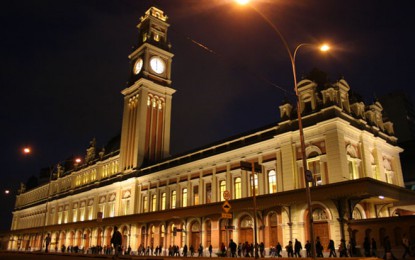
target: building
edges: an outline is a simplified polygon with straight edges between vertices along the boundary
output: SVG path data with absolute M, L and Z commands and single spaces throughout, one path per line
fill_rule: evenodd
M 314 235 L 319 236 L 325 248 L 329 240 L 354 239 L 360 243 L 366 235 L 381 241 L 388 234 L 398 241 L 404 230 L 409 230 L 414 242 L 415 226 L 413 213 L 399 207 L 414 204 L 415 192 L 404 189 L 400 158 L 401 148 L 397 146 L 392 123 L 383 120 L 381 103 L 366 105 L 350 93 L 350 88 L 344 78 L 332 83 L 312 79 L 319 72 L 315 71 L 298 83 L 299 99 L 304 128 L 308 168 L 312 173 L 311 187 L 312 212 L 308 212 L 296 112 L 294 106 L 287 101 L 280 105 L 280 122 L 177 156 L 169 156 L 172 97 L 175 91 L 171 86 L 171 70 L 173 54 L 170 50 L 167 17 L 162 10 L 152 7 L 141 18 L 138 25 L 140 42 L 129 56 L 131 63 L 131 77 L 128 85 L 122 92 L 124 99 L 123 121 L 120 139 L 111 141 L 105 150 L 98 151 L 94 141 L 88 146 L 84 163 L 68 170 L 58 166 L 52 173 L 50 183 L 17 194 L 10 235 L 7 242 L 9 250 L 39 250 L 47 233 L 52 237 L 52 250 L 59 250 L 63 246 L 77 246 L 86 250 L 96 245 L 109 246 L 114 225 L 118 226 L 123 235 L 123 247 L 131 246 L 134 252 L 140 245 L 152 247 L 162 246 L 164 250 L 172 245 L 213 247 L 215 253 L 223 242 L 226 246 L 231 238 L 238 243 L 263 242 L 268 250 L 279 242 L 284 246 L 295 239 L 305 242 L 309 237 L 308 215 L 312 213 Z M 253 163 L 260 173 L 253 173 L 245 168 L 243 162 Z

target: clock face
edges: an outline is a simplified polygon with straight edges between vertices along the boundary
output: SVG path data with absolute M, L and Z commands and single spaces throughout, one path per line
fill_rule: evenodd
M 134 65 L 133 70 L 134 74 L 136 74 L 140 73 L 141 70 L 143 66 L 143 61 L 140 57 L 139 59 L 137 59 Z
M 164 60 L 157 56 L 153 56 L 150 60 L 150 66 L 152 70 L 158 74 L 160 74 L 164 72 L 165 70 L 165 64 Z

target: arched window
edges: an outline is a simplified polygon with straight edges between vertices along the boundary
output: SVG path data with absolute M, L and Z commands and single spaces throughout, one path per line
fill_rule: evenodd
M 170 197 L 171 202 L 170 204 L 172 209 L 176 208 L 176 192 L 174 189 L 171 193 L 171 199 Z
M 188 203 L 187 205 L 188 199 L 188 192 L 187 188 L 184 188 L 182 191 L 182 207 L 187 207 Z
M 151 207 L 151 211 L 153 211 L 153 212 L 157 210 L 157 197 L 154 193 L 154 195 L 152 195 Z
M 255 194 L 258 195 L 259 195 L 258 192 L 258 175 L 256 174 L 251 174 L 250 177 L 250 188 L 249 190 L 250 196 L 253 196 L 253 189 L 255 189 Z
M 276 174 L 275 170 L 270 170 L 268 173 L 268 179 L 269 193 L 276 193 L 277 191 L 277 183 Z
M 235 178 L 234 183 L 234 198 L 236 199 L 240 199 L 242 196 L 242 194 L 241 179 L 242 178 L 239 177 Z
M 161 210 L 165 210 L 166 208 L 166 194 L 164 191 L 161 195 Z
M 223 196 L 223 194 L 226 189 L 226 182 L 225 180 L 221 180 L 219 184 L 220 188 L 219 190 L 220 194 L 219 195 L 220 201 L 224 201 L 225 200 Z
M 143 198 L 143 212 L 148 212 L 148 198 L 149 197 L 145 196 Z

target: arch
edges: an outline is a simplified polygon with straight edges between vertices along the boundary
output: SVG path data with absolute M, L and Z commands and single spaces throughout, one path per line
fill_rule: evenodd
M 277 243 L 279 240 L 279 223 L 281 220 L 279 216 L 278 218 L 278 213 L 275 211 L 270 211 L 266 216 L 266 222 L 267 224 L 265 226 L 266 232 L 268 235 L 268 243 L 270 247 L 273 246 L 277 245 Z
M 318 147 L 314 145 L 311 145 L 306 147 L 306 158 L 309 158 L 317 156 L 322 154 L 321 149 Z
M 191 222 L 189 226 L 189 246 L 192 245 L 193 247 L 193 248 L 197 249 L 201 243 L 201 225 L 199 221 L 195 220 Z
M 322 245 L 328 245 L 329 243 L 330 237 L 329 222 L 332 218 L 331 213 L 325 205 L 318 203 L 312 205 L 313 222 L 314 236 L 315 238 L 319 237 Z M 309 236 L 310 234 L 306 231 L 309 230 L 309 212 L 306 208 L 303 220 L 307 223 L 305 231 L 305 236 L 306 240 L 311 240 Z
M 250 215 L 246 214 L 246 215 L 241 216 L 239 220 L 239 236 L 238 241 L 242 242 L 240 243 L 248 242 L 249 244 L 253 243 L 254 238 L 253 233 L 254 232 L 253 228 L 254 226 L 253 219 Z

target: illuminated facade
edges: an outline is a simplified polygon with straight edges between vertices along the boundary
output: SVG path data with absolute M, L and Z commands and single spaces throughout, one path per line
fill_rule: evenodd
M 9 250 L 40 250 L 42 234 L 50 233 L 52 237 L 52 251 L 63 246 L 78 246 L 85 249 L 98 245 L 109 245 L 114 225 L 118 226 L 123 235 L 123 247 L 131 246 L 134 252 L 140 246 L 162 246 L 164 250 L 171 245 L 199 247 L 200 243 L 206 249 L 211 243 L 216 253 L 221 243 L 227 244 L 231 237 L 236 243 L 253 242 L 253 195 L 255 190 L 257 205 L 257 230 L 258 242 L 264 242 L 267 249 L 279 243 L 284 246 L 296 238 L 304 243 L 308 238 L 306 193 L 295 108 L 289 102 L 279 105 L 281 122 L 250 133 L 230 138 L 214 145 L 179 156 L 169 156 L 172 97 L 175 91 L 171 86 L 172 55 L 168 38 L 167 16 L 159 9 L 152 7 L 141 18 L 139 24 L 139 44 L 129 56 L 131 63 L 131 75 L 128 87 L 123 90 L 124 102 L 122 129 L 118 150 L 97 152 L 93 144 L 87 151 L 87 159 L 84 164 L 60 175 L 47 184 L 18 194 L 8 244 Z M 393 230 L 381 225 L 382 219 L 395 219 L 404 212 L 400 208 L 415 198 L 415 193 L 404 189 L 399 153 L 403 150 L 396 145 L 392 123 L 383 120 L 381 103 L 375 102 L 369 106 L 349 95 L 350 86 L 343 78 L 332 84 L 320 84 L 306 78 L 298 84 L 299 97 L 302 111 L 308 166 L 314 176 L 311 190 L 315 237 L 319 236 L 325 248 L 330 238 L 338 242 L 342 238 L 362 241 L 365 233 L 379 241 Z M 259 163 L 262 172 L 254 175 L 241 167 L 241 161 Z M 225 190 L 230 192 L 230 220 L 222 216 Z M 401 215 L 400 228 L 415 231 L 414 217 L 406 221 Z M 369 220 L 373 228 L 368 230 Z

